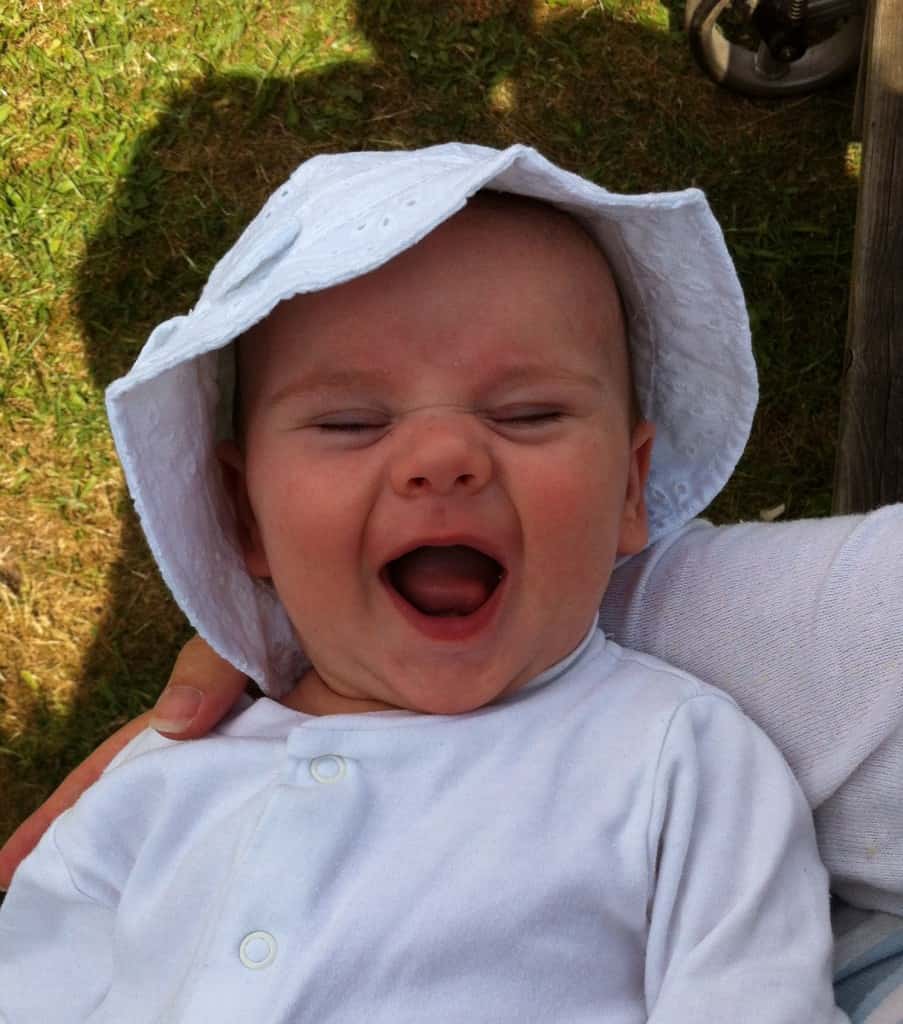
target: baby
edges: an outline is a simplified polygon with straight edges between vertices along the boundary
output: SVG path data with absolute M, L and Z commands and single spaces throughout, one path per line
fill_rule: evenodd
M 179 746 L 148 732 L 130 746 L 19 868 L 0 918 L 0 1019 L 9 1024 L 235 1021 L 399 1022 L 844 1022 L 831 996 L 827 882 L 805 802 L 780 754 L 726 696 L 677 670 L 605 639 L 596 614 L 615 562 L 690 519 L 723 484 L 743 446 L 756 398 L 742 299 L 722 239 L 700 194 L 617 197 L 552 166 L 532 151 L 449 145 L 415 153 L 354 154 L 308 161 L 270 202 L 214 273 L 195 311 L 159 327 L 130 375 L 109 391 L 114 432 L 150 544 L 172 589 L 198 629 L 272 695 L 245 706 L 209 739 Z M 214 445 L 213 419 L 230 385 L 218 352 L 237 337 L 233 436 Z

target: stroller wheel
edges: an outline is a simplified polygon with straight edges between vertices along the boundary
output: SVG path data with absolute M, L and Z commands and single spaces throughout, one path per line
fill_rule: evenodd
M 836 18 L 799 59 L 786 61 L 776 59 L 758 34 L 752 15 L 755 5 L 754 0 L 687 0 L 684 24 L 688 34 L 691 51 L 696 61 L 715 82 L 729 89 L 750 96 L 778 97 L 810 92 L 849 73 L 858 64 L 863 28 L 862 13 L 852 13 Z

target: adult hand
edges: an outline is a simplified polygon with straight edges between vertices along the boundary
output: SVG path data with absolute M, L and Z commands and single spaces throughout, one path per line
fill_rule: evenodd
M 151 727 L 172 739 L 192 739 L 202 736 L 221 720 L 244 690 L 248 679 L 220 657 L 200 637 L 193 637 L 181 650 L 167 685 L 154 708 L 121 727 L 71 773 L 39 808 L 25 820 L 0 849 L 0 888 L 7 889 L 17 865 L 34 847 L 55 818 L 74 803 L 85 789 L 95 782 L 119 751 L 144 728 Z

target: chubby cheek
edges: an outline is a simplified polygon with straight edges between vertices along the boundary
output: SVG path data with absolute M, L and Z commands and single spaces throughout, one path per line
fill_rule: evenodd
M 347 491 L 348 474 L 330 480 L 329 474 L 315 473 L 286 459 L 262 458 L 250 464 L 248 474 L 249 497 L 272 578 L 284 602 L 295 605 L 302 604 L 306 595 L 323 593 L 321 586 L 339 582 L 337 570 L 344 564 L 349 564 L 359 549 L 361 526 L 358 513 L 359 505 Z
M 540 582 L 536 589 L 548 611 L 549 599 L 553 597 L 564 616 L 582 613 L 597 606 L 606 587 L 616 555 L 625 483 L 625 470 L 616 460 L 606 459 L 598 449 L 588 446 L 582 456 L 561 461 L 530 486 L 528 502 L 533 514 L 524 518 L 525 553 L 529 567 L 538 574 Z

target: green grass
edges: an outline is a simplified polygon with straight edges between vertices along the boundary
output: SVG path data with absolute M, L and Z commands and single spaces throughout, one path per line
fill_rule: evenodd
M 762 402 L 749 452 L 713 513 L 722 519 L 751 518 L 782 503 L 792 517 L 828 513 L 855 199 L 847 156 L 852 84 L 789 103 L 744 100 L 719 91 L 693 67 L 674 11 L 651 0 L 440 3 L 436 0 L 131 2 L 7 4 L 0 54 L 0 431 L 0 766 L 0 838 L 35 804 L 70 766 L 115 726 L 148 704 L 161 685 L 186 627 L 164 592 L 132 519 L 105 424 L 102 389 L 128 368 L 154 323 L 191 305 L 209 269 L 272 189 L 305 157 L 328 150 L 422 145 L 455 138 L 498 146 L 521 140 L 610 188 L 630 191 L 701 186 L 720 217 L 748 297 L 762 379 Z

